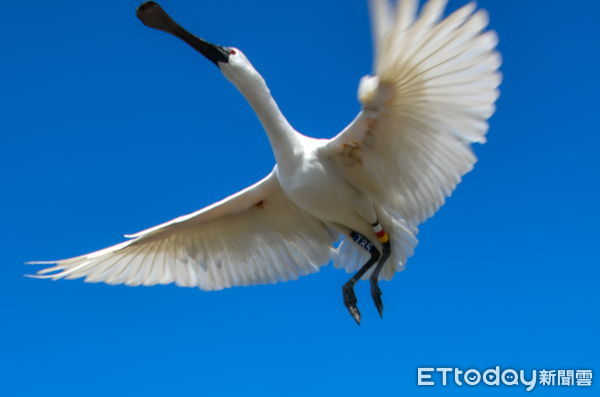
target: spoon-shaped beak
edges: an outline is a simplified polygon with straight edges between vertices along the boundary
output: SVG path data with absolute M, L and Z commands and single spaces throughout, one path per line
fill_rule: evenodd
M 229 59 L 229 52 L 220 46 L 212 44 L 190 33 L 179 25 L 156 3 L 152 1 L 147 1 L 140 5 L 137 10 L 137 16 L 145 25 L 171 34 L 180 38 L 202 54 L 216 65 L 219 66 L 219 62 L 227 63 Z

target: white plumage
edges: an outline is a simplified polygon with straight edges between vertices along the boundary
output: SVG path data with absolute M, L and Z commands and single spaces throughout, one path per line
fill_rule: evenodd
M 352 271 L 363 265 L 370 254 L 348 237 L 353 230 L 380 245 L 372 225 L 379 220 L 389 235 L 392 255 L 380 275 L 387 280 L 403 268 L 417 243 L 418 225 L 435 213 L 476 160 L 469 144 L 476 142 L 483 143 L 498 94 L 500 57 L 495 50 L 497 38 L 494 32 L 484 30 L 488 23 L 487 14 L 470 3 L 443 19 L 446 0 L 429 0 L 417 16 L 418 4 L 416 0 L 399 1 L 396 8 L 385 0 L 371 0 L 375 55 L 373 75 L 361 79 L 358 96 L 363 108 L 354 121 L 332 140 L 311 139 L 294 130 L 280 112 L 264 81 L 242 52 L 235 48 L 214 46 L 228 55 L 207 55 L 246 98 L 257 114 L 269 137 L 277 162 L 273 172 L 260 182 L 214 205 L 131 236 L 123 243 L 83 256 L 52 262 L 54 266 L 39 271 L 37 277 L 58 279 L 85 277 L 86 281 L 133 285 L 176 284 L 211 290 L 234 286 L 283 281 L 316 271 L 332 259 L 336 266 Z M 145 3 L 143 12 L 154 18 L 160 8 L 154 3 Z M 332 246 L 342 236 L 338 249 Z
M 414 249 L 418 225 L 433 215 L 476 161 L 469 144 L 473 142 L 483 143 L 488 129 L 487 120 L 494 112 L 501 77 L 498 71 L 501 61 L 496 51 L 497 37 L 493 31 L 481 33 L 488 23 L 487 13 L 481 10 L 474 14 L 474 3 L 468 4 L 440 22 L 446 0 L 431 0 L 425 5 L 419 19 L 414 19 L 417 1 L 401 1 L 394 24 L 388 2 L 382 1 L 371 1 L 376 52 L 375 75 L 363 78 L 358 92 L 364 110 L 344 131 L 330 141 L 324 149 L 340 153 L 360 145 L 362 163 L 360 167 L 342 167 L 345 176 L 354 186 L 359 186 L 377 202 L 395 224 L 391 229 L 397 232 L 401 248 L 395 251 L 391 263 L 396 265 L 395 270 L 401 270 Z M 389 266 L 383 276 L 391 278 L 394 268 Z M 338 155 L 342 165 L 345 158 Z
M 328 262 L 333 251 L 331 244 L 335 241 L 336 233 L 327 229 L 322 223 L 299 210 L 283 193 L 275 175 L 271 174 L 251 187 L 209 207 L 158 226 L 129 236 L 129 241 L 86 255 L 56 262 L 56 266 L 41 270 L 38 274 L 45 274 L 56 271 L 61 273 L 42 277 L 71 279 L 85 277 L 88 282 L 105 282 L 109 284 L 126 284 L 131 286 L 175 283 L 180 286 L 197 286 L 206 290 L 215 290 L 237 285 L 248 285 L 289 280 L 315 271 Z

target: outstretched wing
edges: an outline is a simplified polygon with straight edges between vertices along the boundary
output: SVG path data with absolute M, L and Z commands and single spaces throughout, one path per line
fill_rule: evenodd
M 502 60 L 496 51 L 497 37 L 493 31 L 483 32 L 488 23 L 488 15 L 482 10 L 475 12 L 475 4 L 468 4 L 442 20 L 446 0 L 429 0 L 417 16 L 418 0 L 399 0 L 395 10 L 387 0 L 371 0 L 371 6 L 375 47 L 374 75 L 362 78 L 359 90 L 359 99 L 364 107 L 355 120 L 323 148 L 323 154 L 333 158 L 348 181 L 374 199 L 393 222 L 392 228 L 401 229 L 402 248 L 395 258 L 397 269 L 401 269 L 416 243 L 417 226 L 437 210 L 459 182 L 464 174 L 471 170 L 476 159 L 469 145 L 474 142 L 484 143 L 488 125 L 487 120 L 494 112 L 501 76 L 498 70 Z
M 295 206 L 283 193 L 276 176 L 273 171 L 269 176 L 252 186 L 209 207 L 130 236 L 130 240 L 83 256 L 52 262 L 36 262 L 44 264 L 52 263 L 56 266 L 40 270 L 35 277 L 58 279 L 63 278 L 71 279 L 85 277 L 85 281 L 136 286 L 175 283 L 181 286 L 197 286 L 206 290 L 215 290 L 237 285 L 248 285 L 283 281 L 314 272 L 329 261 L 333 250 L 331 245 L 338 237 L 321 222 Z

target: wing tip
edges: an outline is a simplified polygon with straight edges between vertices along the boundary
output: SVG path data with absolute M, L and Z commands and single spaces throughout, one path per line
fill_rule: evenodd
M 33 274 L 24 274 L 23 276 L 27 278 L 39 279 L 43 279 L 48 278 L 48 276 Z
M 56 264 L 60 261 L 58 260 L 54 260 L 56 261 L 29 261 L 23 263 L 26 265 L 49 265 Z
M 51 279 L 54 281 L 60 278 L 60 273 L 56 274 L 43 274 L 38 272 L 37 274 L 24 274 L 23 276 L 27 278 L 38 279 Z

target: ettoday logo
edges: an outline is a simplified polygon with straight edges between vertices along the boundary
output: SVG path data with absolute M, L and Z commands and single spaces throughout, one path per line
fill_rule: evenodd
M 523 386 L 527 392 L 533 390 L 538 384 L 542 386 L 579 386 L 588 387 L 592 385 L 592 369 L 586 369 L 538 370 L 534 369 L 529 371 L 522 370 L 506 369 L 498 366 L 481 371 L 472 368 L 465 370 L 457 368 L 443 367 L 422 367 L 417 369 L 417 386 L 434 386 L 439 385 L 446 386 L 453 381 L 456 386 L 476 386 L 482 384 L 489 386 Z

